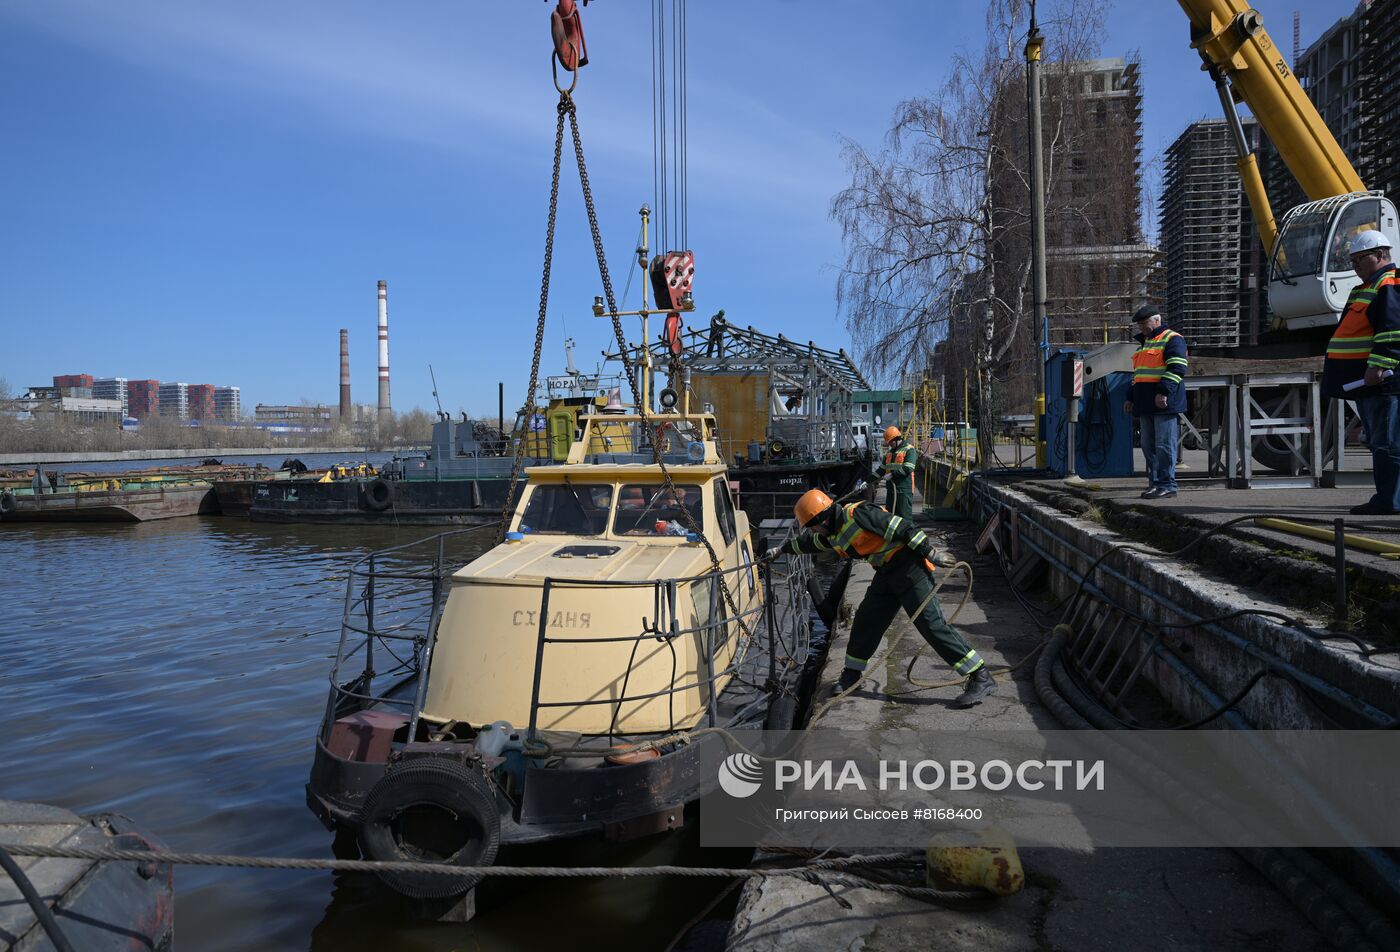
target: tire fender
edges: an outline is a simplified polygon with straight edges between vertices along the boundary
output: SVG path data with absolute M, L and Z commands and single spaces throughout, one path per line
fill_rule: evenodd
M 393 486 L 386 480 L 382 478 L 377 478 L 365 486 L 364 497 L 366 507 L 374 511 L 385 511 L 392 507 L 394 500 Z
M 437 756 L 399 762 L 390 768 L 368 793 L 359 818 L 359 842 L 364 855 L 370 860 L 435 862 L 461 866 L 484 866 L 492 864 L 500 845 L 500 814 L 491 784 L 481 772 L 456 761 Z M 382 872 L 378 874 L 393 890 L 412 898 L 443 898 L 465 894 L 481 880 L 481 875 L 454 876 L 434 873 Z M 440 836 L 438 842 L 414 842 L 412 836 Z

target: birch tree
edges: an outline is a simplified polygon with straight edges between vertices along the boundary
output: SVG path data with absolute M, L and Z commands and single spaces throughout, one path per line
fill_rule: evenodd
M 937 90 L 899 102 L 882 148 L 875 152 L 848 138 L 842 150 L 852 182 L 832 200 L 832 216 L 842 227 L 846 259 L 837 283 L 837 299 L 860 359 L 873 377 L 893 382 L 905 371 L 925 372 L 937 346 L 945 372 L 966 369 L 974 380 L 981 459 L 990 458 L 995 383 L 1033 374 L 1035 333 L 1030 296 L 1030 216 L 1024 48 L 1028 22 L 1023 0 L 992 0 L 987 9 L 985 39 L 979 49 L 954 56 L 947 78 Z M 1054 188 L 1067 155 L 1084 148 L 1093 124 L 1086 119 L 1081 87 L 1073 81 L 1074 65 L 1097 55 L 1107 0 L 1061 0 L 1039 5 L 1039 21 L 1046 38 L 1042 106 L 1048 220 L 1088 219 L 1093 198 Z

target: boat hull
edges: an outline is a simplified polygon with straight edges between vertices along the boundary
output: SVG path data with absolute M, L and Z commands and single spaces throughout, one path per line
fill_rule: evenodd
M 35 859 L 17 854 L 14 858 L 56 916 L 64 936 L 74 948 L 85 950 L 143 949 L 164 951 L 173 947 L 174 913 L 173 868 L 169 863 L 79 859 Z M 120 814 L 100 814 L 83 818 L 59 807 L 0 799 L 0 826 L 11 844 L 87 849 L 164 850 L 162 843 Z M 0 876 L 0 939 L 7 942 L 6 948 L 25 949 L 54 948 L 10 877 Z
M 202 514 L 212 514 L 218 512 L 218 502 L 210 484 L 196 484 L 110 491 L 76 491 L 12 496 L 13 509 L 0 515 L 0 520 L 7 522 L 140 522 Z
M 418 525 L 483 525 L 500 520 L 509 483 L 508 478 L 445 480 L 344 480 L 329 482 L 269 481 L 258 484 L 254 489 L 248 513 L 251 519 L 258 522 Z M 376 510 L 370 488 L 376 481 L 389 485 L 388 506 Z
M 860 479 L 870 475 L 869 463 L 862 459 L 845 459 L 797 464 L 767 463 L 742 465 L 730 470 L 730 480 L 739 484 L 739 504 L 755 526 L 766 519 L 786 519 L 791 517 L 795 501 L 809 489 L 821 489 L 834 499 L 849 493 Z

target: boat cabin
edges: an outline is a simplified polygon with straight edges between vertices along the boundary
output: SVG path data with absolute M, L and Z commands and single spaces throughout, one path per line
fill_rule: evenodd
M 667 732 L 695 726 L 725 686 L 746 625 L 751 630 L 762 607 L 747 516 L 734 505 L 725 466 L 716 455 L 711 418 L 676 415 L 649 416 L 647 425 L 669 463 L 664 474 L 649 453 L 609 452 L 586 423 L 565 464 L 527 468 L 528 482 L 505 541 L 453 574 L 436 641 L 422 715 L 429 722 L 483 725 L 502 720 L 543 730 L 590 734 Z M 628 415 L 606 420 L 604 427 L 633 427 L 633 439 L 642 419 Z M 714 548 L 722 569 L 716 574 L 707 549 L 693 529 L 698 526 Z

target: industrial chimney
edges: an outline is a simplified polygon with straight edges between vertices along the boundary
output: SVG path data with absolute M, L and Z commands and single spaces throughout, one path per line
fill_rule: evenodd
M 348 347 L 348 329 L 340 329 L 340 388 L 339 413 L 342 423 L 350 424 L 352 413 L 350 379 Z
M 391 415 L 389 365 L 388 350 L 387 293 L 387 284 L 381 279 L 378 283 L 378 338 L 379 342 L 378 395 L 378 421 L 381 426 L 388 426 Z

